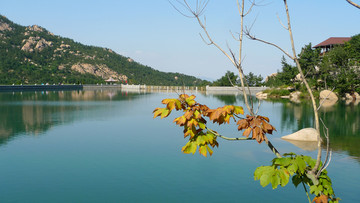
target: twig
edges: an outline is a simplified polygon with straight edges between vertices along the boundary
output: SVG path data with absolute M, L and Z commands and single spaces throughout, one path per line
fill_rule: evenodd
M 295 60 L 295 57 L 292 56 L 283 49 L 277 45 L 273 43 L 260 39 L 259 39 L 254 36 L 250 34 L 250 30 L 248 29 L 246 29 L 245 32 L 246 35 L 249 39 L 254 40 L 270 45 L 275 47 L 281 51 L 286 55 L 293 60 Z
M 235 138 L 231 138 L 221 135 L 218 133 L 206 127 L 206 129 L 216 136 L 226 140 L 232 141 L 245 140 L 254 140 L 251 138 L 244 137 L 242 138 L 237 138 L 239 137 Z
M 290 29 L 284 25 L 281 20 L 278 14 L 276 14 L 280 24 L 282 25 L 285 30 L 286 30 Z

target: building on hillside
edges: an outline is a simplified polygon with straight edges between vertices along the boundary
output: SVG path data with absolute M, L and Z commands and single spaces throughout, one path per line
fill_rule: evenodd
M 343 45 L 343 44 L 351 39 L 351 37 L 331 37 L 326 40 L 320 43 L 313 47 L 314 48 L 321 48 L 321 55 L 322 55 L 327 52 L 331 50 L 334 46 L 339 45 Z

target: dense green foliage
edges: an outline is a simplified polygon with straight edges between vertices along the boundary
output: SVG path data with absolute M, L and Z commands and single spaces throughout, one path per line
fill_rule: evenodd
M 238 76 L 234 73 L 230 71 L 227 71 L 224 76 L 223 76 L 217 80 L 212 83 L 213 86 L 232 86 L 237 84 Z
M 299 54 L 299 62 L 310 85 L 314 88 L 318 90 L 335 88 L 335 92 L 338 92 L 342 96 L 346 93 L 360 92 L 360 34 L 352 36 L 351 40 L 342 45 L 336 46 L 326 53 L 320 53 L 321 50 L 312 48 L 311 43 L 305 46 L 302 50 L 301 54 Z M 271 87 L 288 86 L 294 86 L 301 89 L 301 82 L 296 76 L 298 72 L 295 66 L 288 65 L 283 56 L 282 61 L 282 71 L 278 71 L 277 75 L 268 78 L 266 85 Z
M 0 15 L 0 25 L 8 29 L 0 29 L 0 84 L 21 84 L 48 83 L 52 84 L 65 83 L 104 83 L 107 78 L 101 77 L 98 75 L 88 73 L 84 74 L 70 68 L 76 64 L 90 64 L 96 66 L 106 66 L 118 74 L 127 76 L 128 81 L 121 81 L 133 84 L 162 85 L 175 85 L 198 86 L 207 84 L 207 82 L 194 77 L 178 73 L 167 73 L 159 71 L 134 61 L 127 57 L 118 54 L 109 49 L 99 47 L 83 45 L 70 39 L 54 35 L 42 28 L 38 29 L 17 25 L 6 18 Z M 31 37 L 36 43 L 32 45 L 33 51 L 23 50 L 21 49 Z M 40 49 L 34 47 L 41 39 L 52 44 Z
M 213 82 L 211 85 L 216 86 L 227 86 L 240 85 L 240 81 L 239 76 L 234 73 L 235 72 L 227 71 L 224 76 Z M 262 79 L 263 81 L 263 77 L 260 75 L 258 76 L 251 72 L 247 75 L 245 75 L 245 82 L 250 86 L 262 86 L 263 84 Z
M 245 80 L 246 78 L 247 84 L 251 87 L 258 87 L 263 85 L 263 77 L 260 75 L 258 76 L 251 72 L 250 71 L 248 75 L 245 75 Z

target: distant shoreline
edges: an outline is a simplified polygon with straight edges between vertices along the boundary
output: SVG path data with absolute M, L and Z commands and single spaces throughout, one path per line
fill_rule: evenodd
M 8 92 L 31 91 L 51 91 L 74 90 L 87 90 L 110 89 L 121 89 L 127 91 L 153 92 L 158 92 L 167 91 L 165 92 L 173 91 L 177 92 L 186 91 L 201 91 L 206 92 L 212 94 L 242 94 L 241 88 L 233 87 L 222 87 L 208 86 L 204 87 L 188 86 L 184 87 L 180 86 L 162 86 L 140 85 L 132 85 L 104 84 L 98 85 L 92 84 L 88 84 L 84 85 L 0 85 L 0 92 Z M 251 93 L 255 94 L 268 88 L 266 87 L 250 87 Z M 249 93 L 247 87 L 245 92 Z
M 0 92 L 17 91 L 37 91 L 56 90 L 81 90 L 83 89 L 83 85 L 0 85 Z

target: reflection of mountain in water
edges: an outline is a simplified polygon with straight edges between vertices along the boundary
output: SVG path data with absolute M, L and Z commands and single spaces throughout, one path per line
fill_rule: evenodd
M 119 91 L 53 91 L 49 92 L 32 92 L 0 93 L 0 144 L 3 144 L 14 137 L 23 133 L 37 135 L 51 128 L 52 126 L 86 118 L 78 113 L 84 110 L 94 110 L 104 107 L 103 102 L 125 100 L 131 100 L 137 97 L 138 94 L 133 94 L 123 93 Z

